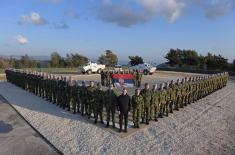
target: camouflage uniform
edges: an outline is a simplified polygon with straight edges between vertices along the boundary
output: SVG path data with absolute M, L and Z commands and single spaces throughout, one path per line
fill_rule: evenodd
M 110 116 L 111 114 L 112 119 L 113 127 L 115 127 L 115 114 L 117 103 L 117 95 L 115 91 L 113 90 L 107 90 L 105 93 L 105 104 L 107 116 L 107 127 L 109 126 Z
M 151 109 L 152 92 L 150 89 L 144 89 L 141 91 L 141 95 L 142 95 L 144 100 L 144 104 L 142 114 L 142 121 L 143 123 L 145 118 L 146 120 L 145 119 L 146 123 L 146 124 L 150 124 L 149 123 L 151 113 L 150 109 L 151 111 L 150 107 Z
M 101 89 L 97 88 L 94 93 L 95 93 L 95 102 L 94 109 L 95 123 L 97 123 L 98 117 L 99 115 L 100 117 L 101 123 L 105 123 L 103 121 L 103 111 L 104 97 L 104 93 Z
M 94 93 L 96 89 L 96 88 L 94 85 L 93 87 L 89 86 L 87 88 L 87 97 L 88 101 L 87 99 L 88 107 L 88 118 L 90 118 L 92 113 L 94 113 L 94 106 L 95 98 Z
M 84 85 L 80 87 L 80 94 L 79 92 L 81 103 L 81 111 L 83 117 L 85 112 L 85 114 L 88 114 L 88 110 L 87 99 L 87 87 Z
M 139 127 L 139 126 L 141 114 L 142 109 L 144 100 L 143 101 L 143 97 L 140 95 L 133 95 L 132 98 L 133 115 L 133 119 L 134 127 L 140 128 Z

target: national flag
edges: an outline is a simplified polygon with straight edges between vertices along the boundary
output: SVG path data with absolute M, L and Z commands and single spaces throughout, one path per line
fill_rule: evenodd
M 134 87 L 135 83 L 135 76 L 132 74 L 113 74 L 112 77 L 113 82 L 116 86 L 123 87 Z

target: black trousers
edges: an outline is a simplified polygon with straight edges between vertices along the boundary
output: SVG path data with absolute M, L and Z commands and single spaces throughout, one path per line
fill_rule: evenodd
M 124 123 L 125 126 L 125 129 L 127 129 L 128 119 L 128 112 L 120 112 L 119 117 L 119 121 L 120 129 L 122 129 L 123 123 L 123 118 L 124 120 L 125 125 Z

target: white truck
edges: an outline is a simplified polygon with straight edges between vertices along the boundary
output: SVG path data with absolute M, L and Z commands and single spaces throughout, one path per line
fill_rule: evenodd
M 102 70 L 106 69 L 105 68 L 105 65 L 95 63 L 89 62 L 89 63 L 81 67 L 82 73 L 84 74 L 88 73 L 86 74 L 96 73 L 100 74 Z
M 137 66 L 132 66 L 132 69 L 137 70 L 145 75 L 151 75 L 156 71 L 156 67 L 154 67 L 147 63 L 142 63 L 144 64 L 135 65 Z

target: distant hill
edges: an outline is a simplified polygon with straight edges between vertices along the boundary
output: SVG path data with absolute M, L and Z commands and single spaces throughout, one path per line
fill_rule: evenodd
M 50 60 L 50 56 L 29 56 L 35 60 L 42 61 Z M 0 55 L 0 57 L 5 58 L 11 58 L 20 59 L 22 55 Z

